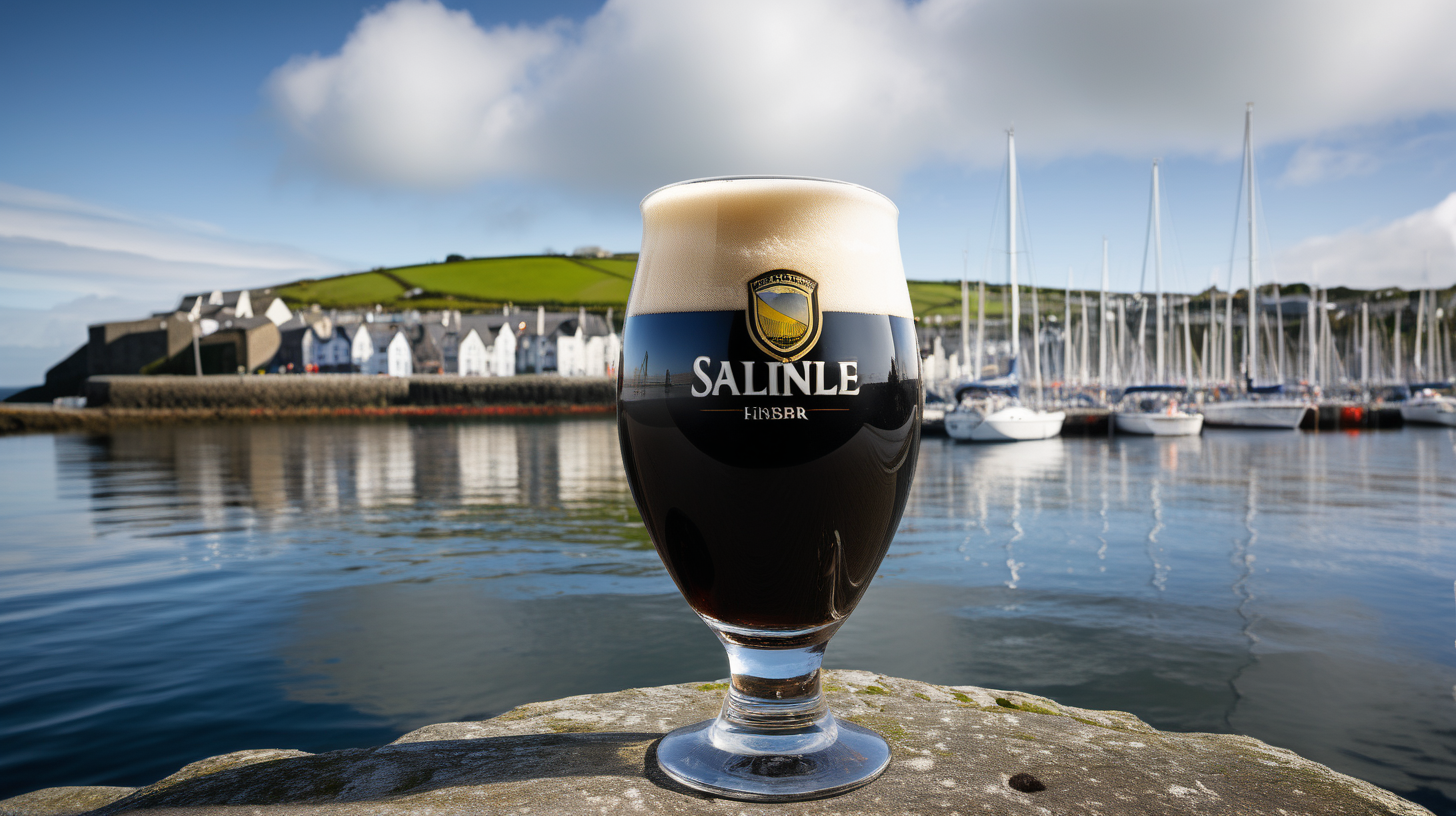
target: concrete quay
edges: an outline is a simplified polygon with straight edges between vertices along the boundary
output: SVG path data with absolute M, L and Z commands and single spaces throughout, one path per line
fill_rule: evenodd
M 1075 708 L 1029 694 L 969 686 L 942 686 L 859 671 L 825 673 L 824 686 L 836 716 L 878 730 L 891 741 L 893 757 L 886 774 L 867 787 L 830 799 L 782 804 L 756 804 L 711 797 L 680 787 L 657 770 L 653 747 L 668 730 L 715 716 L 726 687 L 721 681 L 646 688 L 527 704 L 488 721 L 432 724 L 382 746 L 312 754 L 286 749 L 249 750 L 200 760 L 145 788 L 77 787 L 44 789 L 0 802 L 0 816 L 64 816 L 130 813 L 211 816 L 291 814 L 563 814 L 623 813 L 746 816 L 762 814 L 964 814 L 1213 815 L 1327 816 L 1388 814 L 1431 816 L 1429 811 L 1394 794 L 1242 735 L 1160 732 L 1128 713 Z

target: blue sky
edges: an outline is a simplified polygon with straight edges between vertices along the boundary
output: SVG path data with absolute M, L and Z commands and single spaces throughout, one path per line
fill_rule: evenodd
M 1035 0 L 742 0 L 738 2 L 394 2 L 110 3 L 65 1 L 0 5 L 0 385 L 37 382 L 47 367 L 84 340 L 84 324 L 167 308 L 185 291 L 264 285 L 305 276 L 471 255 L 526 253 L 591 244 L 632 251 L 639 240 L 638 199 L 656 186 L 690 176 L 742 173 L 829 175 L 869 184 L 898 201 L 907 274 L 920 279 L 958 278 L 965 257 L 974 276 L 1004 281 L 1003 133 L 1015 125 L 1033 270 L 1039 284 L 1096 286 L 1102 236 L 1110 241 L 1114 289 L 1136 289 L 1141 275 L 1151 160 L 1163 160 L 1166 288 L 1197 290 L 1247 257 L 1234 235 L 1245 102 L 1253 101 L 1266 275 L 1280 280 L 1405 287 L 1456 283 L 1456 161 L 1456 7 L 1433 0 L 1229 0 L 1222 2 Z

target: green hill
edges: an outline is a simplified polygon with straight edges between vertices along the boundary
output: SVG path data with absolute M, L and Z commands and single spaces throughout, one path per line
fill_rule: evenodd
M 560 308 L 585 307 L 594 311 L 625 307 L 637 259 L 634 253 L 599 259 L 561 256 L 526 256 L 483 258 L 374 270 L 288 284 L 274 290 L 292 307 L 297 308 L 316 303 L 325 308 L 368 308 L 377 304 L 389 310 L 420 309 L 457 309 L 463 311 L 492 311 L 506 304 Z M 909 281 L 912 305 L 917 315 L 959 316 L 959 283 L 952 282 Z M 1001 310 L 999 296 L 987 295 L 987 315 L 999 315 Z
M 377 304 L 387 309 L 458 309 L 465 312 L 493 310 L 507 303 L 556 307 L 586 307 L 600 309 L 625 306 L 636 261 L 635 254 L 602 259 L 555 256 L 526 256 L 476 259 L 375 270 L 289 284 L 275 289 L 294 308 L 316 303 L 325 308 L 366 308 Z

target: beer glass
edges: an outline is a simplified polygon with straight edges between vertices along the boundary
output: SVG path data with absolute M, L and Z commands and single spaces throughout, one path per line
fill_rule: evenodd
M 826 645 L 859 601 L 889 547 L 911 487 L 920 435 L 921 393 L 917 340 L 898 244 L 896 206 L 875 191 L 843 182 L 789 177 L 735 177 L 689 181 L 661 188 L 643 199 L 644 239 L 627 309 L 618 379 L 618 430 L 624 464 L 635 501 L 661 559 L 687 601 L 723 643 L 729 657 L 731 683 L 718 718 L 672 731 L 658 744 L 657 761 L 666 775 L 695 790 L 751 801 L 784 801 L 836 795 L 871 782 L 889 765 L 889 745 L 874 731 L 833 718 L 820 689 L 820 669 Z

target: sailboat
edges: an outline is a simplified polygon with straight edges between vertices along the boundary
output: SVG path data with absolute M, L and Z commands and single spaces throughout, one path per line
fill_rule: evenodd
M 1185 385 L 1149 384 L 1131 386 L 1125 389 L 1113 415 L 1114 427 L 1120 432 L 1140 435 L 1171 436 L 1199 435 L 1204 417 L 1193 406 Z M 1156 375 L 1160 380 L 1165 374 L 1163 301 L 1161 274 L 1162 267 L 1160 213 L 1160 194 L 1158 164 L 1154 161 L 1152 177 L 1152 200 L 1151 215 L 1154 244 L 1155 280 L 1157 289 L 1155 322 L 1156 344 Z M 1140 325 L 1139 345 L 1145 342 Z
M 1256 207 L 1255 179 L 1251 135 L 1252 103 L 1247 106 L 1244 152 L 1244 167 L 1248 192 L 1249 278 L 1248 320 L 1246 332 L 1246 367 L 1247 387 L 1244 395 L 1230 400 L 1204 402 L 1203 413 L 1208 425 L 1273 429 L 1297 429 L 1311 406 L 1307 401 L 1289 398 L 1284 395 L 1282 384 L 1258 387 L 1259 342 L 1257 276 Z
M 1401 404 L 1400 411 L 1403 421 L 1408 423 L 1442 425 L 1456 427 L 1456 393 L 1451 382 L 1444 381 L 1409 385 L 1411 396 Z
M 966 383 L 956 389 L 954 409 L 945 414 L 944 425 L 947 434 L 957 441 L 1021 441 L 1045 439 L 1059 435 L 1065 416 L 1063 411 L 1049 412 L 1024 406 L 1019 399 L 1019 290 L 1017 280 L 1017 237 L 1016 232 L 1017 170 L 1013 131 L 1008 131 L 1008 267 L 1011 303 L 1010 337 L 1012 361 L 1007 377 Z
M 1065 417 L 1065 411 L 1047 412 L 1026 407 L 1019 401 L 1019 378 L 1016 372 L 1017 364 L 1013 358 L 1011 372 L 1008 377 L 964 383 L 956 389 L 954 397 L 955 409 L 944 414 L 944 430 L 951 438 L 962 441 L 993 442 L 1026 441 L 1052 438 L 1059 434 Z

